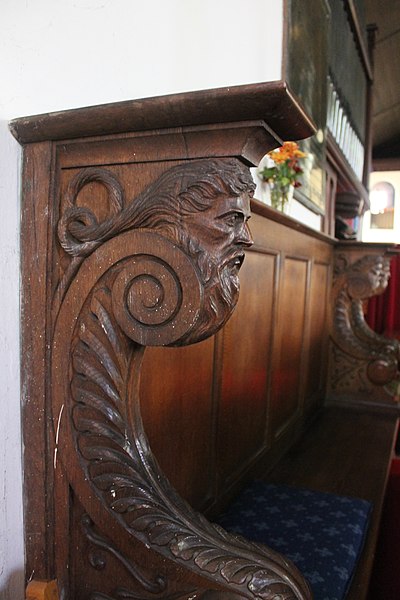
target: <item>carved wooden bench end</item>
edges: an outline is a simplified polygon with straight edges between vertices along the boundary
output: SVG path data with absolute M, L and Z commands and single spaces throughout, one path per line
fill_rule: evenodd
M 105 169 L 91 168 L 81 170 L 70 183 L 58 225 L 59 242 L 65 254 L 64 269 L 53 304 L 53 312 L 57 317 L 53 340 L 52 380 L 54 428 L 56 439 L 55 466 L 80 500 L 75 514 L 94 570 L 88 579 L 93 598 L 115 600 L 125 597 L 140 599 L 206 597 L 237 597 L 290 600 L 311 598 L 308 586 L 296 568 L 277 553 L 228 533 L 210 523 L 179 497 L 162 473 L 147 442 L 140 413 L 139 386 L 140 369 L 146 345 L 182 345 L 196 342 L 214 334 L 227 321 L 236 303 L 239 290 L 238 272 L 244 258 L 244 249 L 252 244 L 249 228 L 250 200 L 254 187 L 248 168 L 236 159 L 209 159 L 186 163 L 168 170 L 135 199 L 127 203 L 117 178 Z M 94 181 L 104 184 L 110 197 L 110 214 L 100 222 L 90 210 L 77 204 L 78 193 Z M 119 562 L 127 576 L 120 587 L 106 578 L 108 560 Z

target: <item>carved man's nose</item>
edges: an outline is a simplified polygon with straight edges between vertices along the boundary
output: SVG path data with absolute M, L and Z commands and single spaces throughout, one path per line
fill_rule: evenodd
M 242 227 L 241 226 L 236 242 L 247 247 L 251 247 L 254 243 L 254 239 L 253 241 L 249 226 L 245 222 Z

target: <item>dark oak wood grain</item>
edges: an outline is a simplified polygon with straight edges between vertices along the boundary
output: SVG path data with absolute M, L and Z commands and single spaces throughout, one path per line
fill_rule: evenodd
M 28 578 L 34 572 L 39 579 L 51 578 L 53 567 L 53 538 L 47 524 L 53 520 L 53 511 L 52 502 L 47 493 L 47 488 L 52 488 L 52 471 L 50 458 L 52 451 L 52 443 L 47 425 L 49 416 L 47 367 L 48 353 L 47 300 L 46 276 L 48 268 L 48 200 L 50 192 L 50 182 L 48 176 L 52 162 L 52 149 L 50 143 L 45 142 L 26 149 L 24 157 L 22 191 L 24 198 L 21 218 L 26 227 L 22 227 L 21 236 L 22 255 L 21 260 L 21 276 L 23 283 L 21 301 L 21 321 L 22 369 L 21 373 L 23 438 L 25 449 L 24 482 L 24 497 L 26 560 L 26 571 Z M 50 460 L 43 460 L 46 455 Z
M 301 575 L 285 558 L 215 528 L 176 493 L 176 488 L 193 506 L 211 511 L 224 503 L 245 474 L 268 456 L 272 439 L 269 426 L 269 368 L 274 312 L 277 308 L 283 255 L 271 231 L 264 231 L 264 218 L 257 214 L 255 251 L 249 254 L 244 280 L 249 293 L 244 297 L 240 320 L 223 330 L 238 299 L 238 271 L 245 253 L 253 243 L 248 224 L 253 184 L 248 167 L 279 142 L 291 126 L 291 138 L 310 134 L 310 122 L 284 86 L 274 84 L 140 101 L 20 120 L 10 126 L 25 148 L 23 235 L 24 269 L 24 338 L 26 397 L 25 409 L 28 567 L 44 579 L 56 579 L 60 597 L 73 600 L 129 597 L 137 598 L 240 597 L 269 599 L 283 593 L 287 598 L 308 599 L 309 590 Z M 247 390 L 246 378 L 252 365 L 258 422 L 256 436 L 252 414 L 240 396 Z M 317 234 L 311 247 L 330 254 L 333 245 Z M 303 229 L 294 233 L 298 249 L 308 246 L 309 237 Z M 261 326 L 263 331 L 259 354 L 252 342 Z M 149 350 L 141 368 L 146 346 L 179 346 L 175 348 Z M 257 297 L 267 296 L 273 286 L 273 296 L 264 307 Z M 254 275 L 261 270 L 264 275 L 252 293 Z M 244 312 L 250 316 L 249 329 L 242 327 Z M 277 229 L 287 228 L 278 215 Z M 30 278 L 34 270 L 39 274 L 32 286 Z
M 263 83 L 176 94 L 167 96 L 128 101 L 99 106 L 21 118 L 13 120 L 10 125 L 13 134 L 22 144 L 46 140 L 57 140 L 141 131 L 187 126 L 209 125 L 213 123 L 224 123 L 263 120 L 282 139 L 300 139 L 310 136 L 314 131 L 314 124 L 283 81 Z
M 62 600 L 119 600 L 125 597 L 147 600 L 229 599 L 306 600 L 311 597 L 308 583 L 286 558 L 215 528 L 198 509 L 213 517 L 251 475 L 272 470 L 325 405 L 329 352 L 336 296 L 332 292 L 334 253 L 348 252 L 333 240 L 251 198 L 254 185 L 248 169 L 285 137 L 297 139 L 311 134 L 311 123 L 284 84 L 274 83 L 130 102 L 16 120 L 10 128 L 24 145 L 22 229 L 22 336 L 27 576 L 56 582 Z M 340 460 L 343 444 L 358 465 L 361 445 L 346 446 L 335 433 L 335 411 L 325 412 L 331 461 Z M 376 457 L 376 469 L 387 470 L 395 410 L 376 440 L 386 449 Z M 342 476 L 327 469 L 324 476 L 340 494 L 348 488 Z M 385 477 L 378 477 L 376 494 L 384 494 Z M 354 246 L 352 250 L 368 256 L 368 246 Z M 354 414 L 350 414 L 342 429 L 349 432 Z M 368 429 L 367 419 L 360 404 L 360 421 Z M 314 475 L 319 481 L 321 465 L 315 464 Z M 302 444 L 315 446 L 309 433 Z M 242 295 L 239 300 L 239 267 Z
M 335 273 L 332 300 L 333 298 L 331 329 L 329 395 L 334 401 L 357 402 L 366 405 L 375 405 L 398 413 L 400 404 L 400 372 L 399 368 L 400 348 L 398 340 L 386 338 L 371 330 L 364 319 L 364 302 L 372 296 L 382 294 L 386 288 L 390 274 L 390 259 L 398 250 L 394 247 L 376 244 L 364 245 L 350 243 L 341 245 L 337 248 L 335 256 Z

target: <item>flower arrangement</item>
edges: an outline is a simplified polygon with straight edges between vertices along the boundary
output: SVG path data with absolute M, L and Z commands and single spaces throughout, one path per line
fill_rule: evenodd
M 268 182 L 271 192 L 271 203 L 272 207 L 284 211 L 289 199 L 289 196 L 295 187 L 300 187 L 301 183 L 299 179 L 303 172 L 302 168 L 299 165 L 299 160 L 308 156 L 300 150 L 296 142 L 287 141 L 279 148 L 268 153 L 268 157 L 275 163 L 274 166 L 264 167 L 259 173 L 262 180 Z

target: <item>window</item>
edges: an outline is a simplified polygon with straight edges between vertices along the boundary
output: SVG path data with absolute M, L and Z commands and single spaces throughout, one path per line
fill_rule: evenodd
M 394 209 L 395 191 L 393 185 L 388 182 L 383 181 L 375 184 L 370 192 L 371 216 L 371 229 L 393 229 L 394 225 Z

